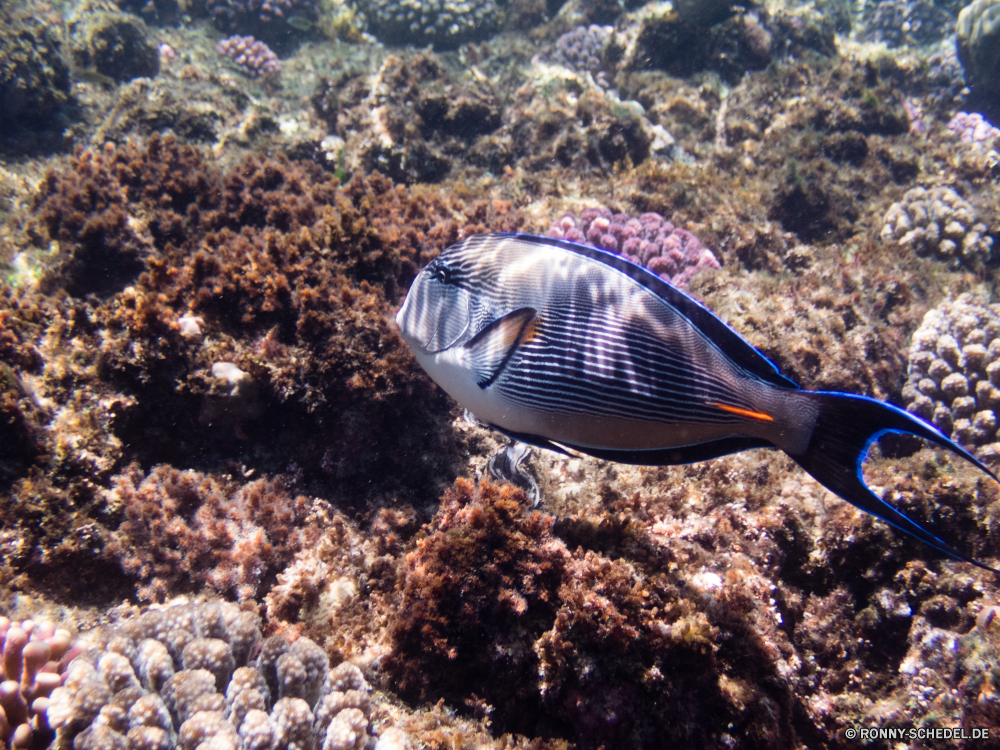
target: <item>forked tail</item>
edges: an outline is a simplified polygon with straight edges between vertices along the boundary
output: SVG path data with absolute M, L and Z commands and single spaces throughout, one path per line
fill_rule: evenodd
M 917 417 L 894 406 L 866 397 L 837 393 L 799 391 L 818 406 L 818 417 L 808 446 L 804 454 L 791 456 L 801 467 L 827 488 L 857 507 L 878 517 L 906 533 L 955 558 L 994 572 L 1000 572 L 963 553 L 937 537 L 874 494 L 865 484 L 862 477 L 862 463 L 872 443 L 885 433 L 910 433 L 953 451 L 999 482 L 997 476 L 966 450 Z

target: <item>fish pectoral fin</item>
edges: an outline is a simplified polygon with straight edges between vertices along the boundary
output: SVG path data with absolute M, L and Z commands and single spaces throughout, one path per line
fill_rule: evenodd
M 492 424 L 489 426 L 505 435 L 513 441 L 534 446 L 555 452 L 570 457 L 581 457 L 581 452 L 574 448 L 555 442 L 543 437 L 531 434 L 514 432 Z
M 537 309 L 524 306 L 493 321 L 465 344 L 469 361 L 479 387 L 484 389 L 493 383 L 506 366 L 517 347 L 534 335 L 534 324 L 537 318 Z

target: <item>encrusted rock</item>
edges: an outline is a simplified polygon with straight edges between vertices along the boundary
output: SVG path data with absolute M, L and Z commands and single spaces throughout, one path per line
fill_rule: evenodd
M 141 20 L 130 14 L 109 12 L 87 9 L 80 12 L 77 20 L 71 23 L 73 61 L 79 70 L 92 70 L 115 81 L 123 82 L 140 77 L 152 78 L 159 73 L 159 53 L 156 45 L 151 42 L 149 30 Z

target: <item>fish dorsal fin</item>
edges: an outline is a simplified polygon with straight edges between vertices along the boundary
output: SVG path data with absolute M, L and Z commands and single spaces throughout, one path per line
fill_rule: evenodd
M 476 378 L 477 385 L 484 389 L 493 383 L 507 364 L 517 347 L 532 331 L 537 312 L 536 308 L 524 307 L 511 312 L 493 321 L 465 344 L 470 364 Z
M 788 389 L 799 389 L 798 384 L 780 373 L 776 366 L 727 324 L 691 296 L 661 279 L 657 275 L 613 252 L 564 240 L 517 233 L 497 233 L 483 236 L 486 240 L 492 239 L 496 241 L 511 240 L 528 244 L 558 247 L 610 267 L 626 275 L 674 308 L 682 315 L 710 342 L 719 348 L 733 361 L 755 377 L 776 387 Z

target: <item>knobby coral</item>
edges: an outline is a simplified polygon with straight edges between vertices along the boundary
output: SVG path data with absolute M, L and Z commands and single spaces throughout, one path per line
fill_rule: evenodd
M 370 688 L 360 669 L 347 662 L 331 670 L 326 653 L 306 637 L 290 642 L 280 635 L 262 641 L 259 617 L 226 602 L 174 605 L 162 610 L 149 610 L 119 627 L 88 634 L 95 644 L 69 664 L 64 687 L 56 688 L 47 709 L 48 724 L 57 731 L 56 743 L 84 750 L 135 750 L 154 748 L 196 747 L 347 750 L 362 750 L 369 738 Z
M 1000 445 L 997 441 L 997 411 L 1000 407 L 1000 307 L 987 305 L 966 293 L 953 302 L 946 302 L 927 313 L 920 328 L 914 334 L 909 356 L 909 377 L 902 393 L 908 409 L 934 423 L 945 433 L 961 444 L 970 447 L 991 464 L 1000 461 Z
M 615 214 L 609 209 L 602 207 L 585 209 L 578 218 L 571 212 L 566 212 L 549 230 L 550 236 L 586 244 L 619 253 L 628 259 L 647 268 L 675 286 L 686 288 L 692 277 L 703 269 L 719 269 L 720 265 L 712 251 L 702 246 L 696 236 L 687 230 L 676 227 L 657 213 L 648 212 L 637 218 L 621 213 Z
M 991 259 L 993 239 L 988 234 L 989 228 L 979 220 L 974 208 L 950 187 L 937 187 L 929 189 L 918 187 L 907 191 L 902 202 L 893 203 L 885 217 L 881 236 L 883 240 L 894 241 L 907 248 L 913 248 L 918 255 L 931 255 L 946 261 L 955 268 L 962 264 L 975 269 Z

